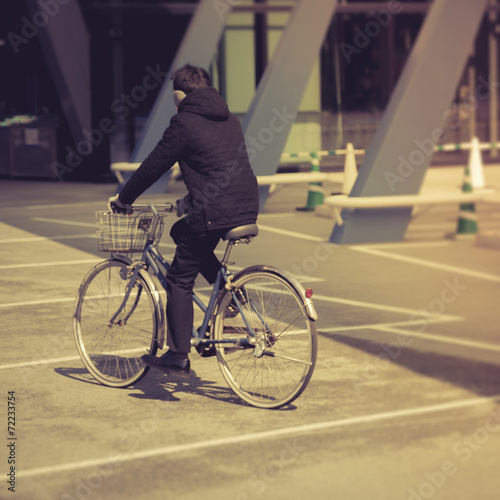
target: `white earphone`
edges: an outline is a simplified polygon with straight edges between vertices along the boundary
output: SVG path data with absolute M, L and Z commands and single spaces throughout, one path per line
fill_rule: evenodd
M 186 95 L 183 91 L 179 90 L 175 90 L 173 93 L 173 97 L 175 105 L 178 109 L 180 103 L 186 96 Z

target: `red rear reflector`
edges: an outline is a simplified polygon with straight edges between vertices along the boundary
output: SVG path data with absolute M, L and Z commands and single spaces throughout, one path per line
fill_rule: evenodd
M 305 295 L 307 298 L 311 298 L 313 295 L 313 290 L 310 288 L 308 288 L 307 290 L 306 288 Z

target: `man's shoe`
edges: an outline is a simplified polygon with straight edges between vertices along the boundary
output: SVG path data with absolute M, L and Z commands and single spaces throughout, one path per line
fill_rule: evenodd
M 141 358 L 145 364 L 152 368 L 158 369 L 166 373 L 171 373 L 188 379 L 190 371 L 190 363 L 189 359 L 178 359 L 172 351 L 168 351 L 160 357 L 157 357 L 149 355 L 143 355 Z

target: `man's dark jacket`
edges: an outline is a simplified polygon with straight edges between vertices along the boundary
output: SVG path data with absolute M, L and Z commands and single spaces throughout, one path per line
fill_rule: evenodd
M 204 234 L 207 230 L 220 229 L 229 229 L 240 225 L 256 223 L 259 208 L 257 180 L 250 166 L 240 123 L 237 117 L 230 113 L 226 103 L 220 94 L 212 86 L 195 90 L 181 101 L 177 114 L 172 117 L 170 124 L 158 144 L 129 180 L 120 192 L 119 199 L 122 203 L 130 204 L 178 161 L 188 192 L 189 207 L 187 214 L 187 221 L 195 233 Z

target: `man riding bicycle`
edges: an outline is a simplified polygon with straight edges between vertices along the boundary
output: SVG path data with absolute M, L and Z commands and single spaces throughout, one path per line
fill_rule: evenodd
M 157 145 L 116 196 L 109 198 L 110 209 L 115 212 L 129 213 L 131 204 L 178 161 L 188 192 L 187 196 L 178 202 L 178 215 L 186 215 L 173 225 L 170 234 L 177 246 L 174 259 L 167 273 L 167 337 L 168 351 L 159 358 L 148 355 L 141 357 L 147 365 L 164 371 L 187 375 L 190 369 L 189 353 L 191 346 L 190 342 L 193 325 L 193 286 L 199 272 L 210 284 L 214 283 L 221 264 L 213 252 L 221 238 L 233 227 L 256 223 L 259 206 L 257 180 L 250 166 L 243 133 L 238 118 L 229 112 L 227 104 L 211 83 L 208 73 L 202 68 L 187 65 L 173 73 L 174 100 L 179 108 Z

